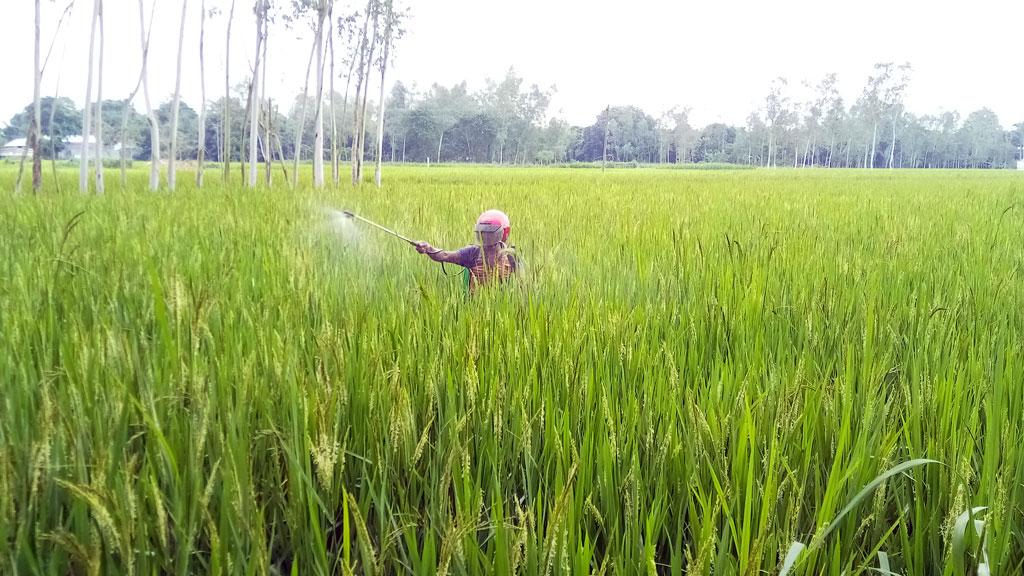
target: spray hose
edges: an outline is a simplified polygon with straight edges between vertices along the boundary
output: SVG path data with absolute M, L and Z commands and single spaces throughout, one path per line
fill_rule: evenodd
M 348 210 L 341 211 L 345 217 L 357 220 L 377 228 L 382 231 L 398 238 L 413 246 L 419 246 L 416 242 L 391 229 L 381 225 L 366 218 L 360 216 Z M 442 273 L 446 276 L 451 276 L 454 274 L 449 274 L 445 267 L 445 262 L 441 261 L 441 265 Z M 425 253 L 431 255 L 442 252 L 441 248 Z

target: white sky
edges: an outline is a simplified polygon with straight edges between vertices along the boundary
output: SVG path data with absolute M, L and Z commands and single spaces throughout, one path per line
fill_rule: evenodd
M 964 115 L 985 105 L 997 113 L 1005 127 L 1024 119 L 1024 0 L 858 0 L 852 3 L 817 0 L 626 0 L 398 0 L 413 10 L 407 36 L 399 43 L 391 78 L 426 89 L 433 81 L 448 85 L 465 80 L 474 88 L 483 86 L 485 78 L 500 78 L 511 65 L 527 84 L 558 88 L 550 112 L 577 124 L 589 124 L 606 105 L 636 104 L 655 117 L 672 106 L 690 106 L 692 123 L 699 126 L 718 120 L 741 125 L 750 112 L 760 107 L 773 77 L 788 77 L 792 95 L 799 97 L 803 80 L 815 84 L 826 72 L 837 72 L 840 90 L 848 104 L 857 97 L 875 61 L 909 61 L 914 69 L 906 99 L 909 111 L 921 114 L 955 109 Z M 3 0 L 0 39 L 4 85 L 0 90 L 0 126 L 32 100 L 32 0 Z M 124 98 L 135 85 L 141 61 L 137 0 L 106 0 L 106 58 L 103 97 Z M 53 95 L 59 74 L 61 95 L 84 101 L 91 0 L 79 1 L 56 44 L 43 82 L 43 95 Z M 270 96 L 289 102 L 302 88 L 311 35 L 304 25 L 288 31 L 280 20 L 271 32 L 269 66 Z M 158 0 L 150 59 L 150 86 L 154 107 L 173 93 L 180 0 Z M 232 85 L 247 77 L 254 44 L 252 0 L 237 0 L 231 59 Z M 190 0 L 182 83 L 183 99 L 195 108 L 199 101 L 198 30 L 199 0 Z M 222 96 L 226 16 L 207 19 L 207 98 Z M 67 0 L 43 0 L 43 53 Z M 208 6 L 225 10 L 230 0 L 206 0 Z M 153 0 L 146 0 L 147 17 Z

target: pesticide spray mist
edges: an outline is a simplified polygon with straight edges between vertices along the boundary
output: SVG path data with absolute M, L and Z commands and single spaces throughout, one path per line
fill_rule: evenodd
M 339 239 L 346 243 L 353 244 L 361 243 L 364 239 L 362 232 L 354 221 L 343 212 L 332 208 L 324 208 L 327 220 L 327 224 L 331 232 L 336 235 Z

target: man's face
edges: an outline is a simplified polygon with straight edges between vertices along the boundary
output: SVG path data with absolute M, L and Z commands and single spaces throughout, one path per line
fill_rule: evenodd
M 477 231 L 477 236 L 482 246 L 490 246 L 498 244 L 502 239 L 502 231 L 500 228 L 492 231 L 485 230 L 481 231 Z

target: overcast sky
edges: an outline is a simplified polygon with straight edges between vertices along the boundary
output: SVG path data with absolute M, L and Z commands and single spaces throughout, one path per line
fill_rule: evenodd
M 550 113 L 586 125 L 607 105 L 636 104 L 654 116 L 674 106 L 689 106 L 696 126 L 716 121 L 743 124 L 747 115 L 760 107 L 773 78 L 784 75 L 799 100 L 803 81 L 813 84 L 829 71 L 838 73 L 840 90 L 848 103 L 857 97 L 876 61 L 910 62 L 914 70 L 906 98 L 909 111 L 921 114 L 955 109 L 964 115 L 983 106 L 996 111 L 1005 127 L 1024 119 L 1024 0 L 861 0 L 843 3 L 818 0 L 729 0 L 675 1 L 635 0 L 398 0 L 412 9 L 408 35 L 399 43 L 389 84 L 397 79 L 425 90 L 433 82 L 449 85 L 466 80 L 472 89 L 483 86 L 486 78 L 500 78 L 510 66 L 530 84 L 557 88 Z M 4 85 L 0 92 L 0 126 L 32 100 L 32 0 L 3 0 L 3 19 L 0 24 Z M 125 98 L 137 81 L 141 59 L 137 0 L 106 0 L 106 57 L 103 97 Z M 84 99 L 92 0 L 80 0 L 57 40 L 43 82 L 43 95 L 61 94 L 81 104 Z M 271 32 L 269 65 L 270 97 L 290 101 L 302 88 L 311 35 L 305 24 L 288 30 L 280 20 Z M 172 95 L 181 0 L 157 0 L 150 63 L 150 86 L 154 106 Z M 249 75 L 255 38 L 251 0 L 237 0 L 231 55 L 232 85 Z M 182 82 L 183 99 L 195 108 L 199 103 L 198 29 L 200 0 L 189 0 Z M 207 20 L 207 98 L 219 98 L 224 90 L 225 14 Z M 66 0 L 43 0 L 43 49 L 45 53 Z M 225 13 L 230 0 L 206 0 L 207 8 L 219 8 Z M 154 0 L 145 0 L 147 17 Z

